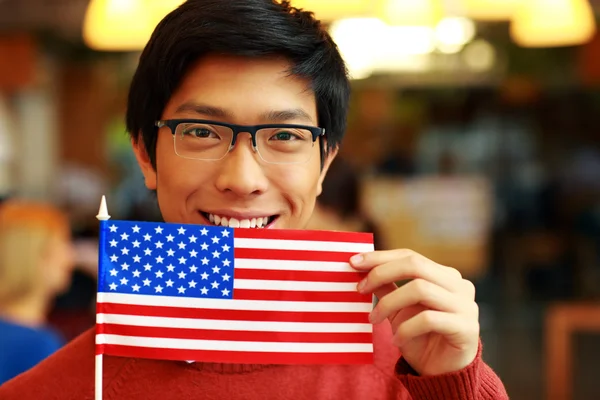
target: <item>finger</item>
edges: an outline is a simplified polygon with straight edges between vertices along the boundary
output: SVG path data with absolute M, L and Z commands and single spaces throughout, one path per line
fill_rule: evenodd
M 435 284 L 455 293 L 464 290 L 461 284 L 461 279 L 457 279 L 448 271 L 446 267 L 441 268 L 433 262 L 409 259 L 397 259 L 373 268 L 369 271 L 366 277 L 360 282 L 358 287 L 361 293 L 371 293 L 381 286 L 394 282 L 411 279 L 422 279 Z
M 433 310 L 426 310 L 402 323 L 397 327 L 394 339 L 394 344 L 400 347 L 420 336 L 430 333 L 436 333 L 444 336 L 450 344 L 459 348 L 472 343 L 479 335 L 479 325 L 476 320 L 472 320 L 463 316 L 446 312 Z
M 415 279 L 393 292 L 389 293 L 380 299 L 378 303 L 371 313 L 370 320 L 373 323 L 379 323 L 404 308 L 420 304 L 430 309 L 453 313 L 467 313 L 471 311 L 466 301 L 462 298 L 433 283 L 420 279 Z

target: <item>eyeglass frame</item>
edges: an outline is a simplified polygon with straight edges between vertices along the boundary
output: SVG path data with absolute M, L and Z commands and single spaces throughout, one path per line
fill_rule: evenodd
M 324 137 L 326 132 L 325 128 L 298 124 L 271 124 L 249 125 L 243 125 L 227 123 L 218 121 L 199 119 L 169 119 L 167 120 L 159 120 L 155 122 L 155 126 L 159 128 L 166 127 L 170 129 L 171 133 L 175 139 L 177 128 L 181 123 L 196 123 L 226 127 L 232 130 L 232 139 L 229 147 L 221 159 L 227 155 L 234 147 L 236 143 L 237 137 L 240 133 L 248 133 L 251 135 L 253 151 L 260 153 L 258 149 L 256 138 L 257 132 L 262 129 L 276 128 L 304 129 L 311 132 L 313 145 L 319 137 Z M 181 155 L 177 154 L 178 156 L 182 157 Z

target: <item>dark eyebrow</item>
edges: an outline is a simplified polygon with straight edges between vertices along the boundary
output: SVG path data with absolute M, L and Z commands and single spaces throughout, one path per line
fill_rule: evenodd
M 260 117 L 261 120 L 267 123 L 288 123 L 295 120 L 300 120 L 314 124 L 315 122 L 307 112 L 299 108 L 298 109 L 280 110 L 275 110 L 264 113 Z M 232 120 L 233 118 L 232 114 L 221 108 L 192 102 L 188 102 L 181 105 L 176 109 L 175 113 L 186 112 L 190 112 L 208 117 L 217 118 L 227 120 Z

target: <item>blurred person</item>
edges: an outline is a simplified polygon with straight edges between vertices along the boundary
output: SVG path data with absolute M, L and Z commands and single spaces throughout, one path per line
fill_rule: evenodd
M 0 384 L 31 368 L 63 346 L 65 340 L 56 332 L 47 326 L 46 317 L 56 295 L 68 288 L 73 259 L 68 220 L 62 212 L 49 205 L 12 199 L 0 204 Z
M 293 8 L 288 1 L 258 0 L 233 1 L 213 0 L 188 0 L 160 21 L 141 56 L 129 92 L 126 121 L 133 147 L 148 189 L 156 192 L 161 215 L 165 222 L 210 225 L 215 216 L 230 227 L 249 226 L 253 217 L 260 221 L 254 229 L 305 229 L 311 216 L 324 179 L 343 139 L 349 105 L 350 85 L 344 61 L 325 27 L 311 13 Z M 358 293 L 376 295 L 379 301 L 372 311 L 374 359 L 370 365 L 276 365 L 157 360 L 103 355 L 103 386 L 105 399 L 298 399 L 423 400 L 427 399 L 504 400 L 508 398 L 502 382 L 483 359 L 474 286 L 454 268 L 443 266 L 406 248 L 354 254 L 347 263 L 366 276 L 355 286 Z M 95 330 L 91 329 L 34 368 L 0 387 L 0 400 L 39 399 L 93 399 L 95 362 Z M 413 279 L 399 288 L 395 281 Z
M 312 216 L 306 228 L 318 230 L 332 230 L 356 232 L 366 232 L 373 233 L 375 249 L 381 250 L 385 249 L 377 228 L 374 222 L 365 215 L 361 206 L 361 184 L 360 177 L 357 171 L 351 164 L 341 157 L 337 157 L 331 164 L 323 182 L 322 192 L 317 198 Z

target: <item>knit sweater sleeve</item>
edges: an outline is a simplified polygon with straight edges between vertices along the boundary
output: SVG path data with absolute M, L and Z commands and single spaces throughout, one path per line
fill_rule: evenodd
M 410 394 L 413 400 L 505 400 L 509 399 L 503 384 L 499 378 L 487 364 L 482 360 L 482 346 L 480 341 L 477 355 L 473 362 L 462 370 L 437 376 L 419 376 L 402 357 L 397 361 L 395 373 L 397 377 Z

